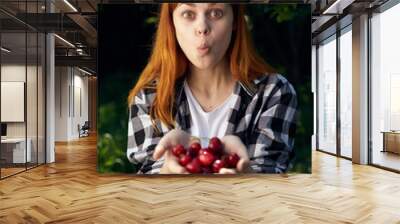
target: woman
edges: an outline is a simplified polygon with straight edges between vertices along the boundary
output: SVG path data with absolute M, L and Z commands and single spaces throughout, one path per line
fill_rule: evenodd
M 131 91 L 128 99 L 130 107 L 130 119 L 128 129 L 128 143 L 127 158 L 139 167 L 138 173 L 187 173 L 186 169 L 179 165 L 176 157 L 172 155 L 171 149 L 174 145 L 181 144 L 187 147 L 194 139 L 192 135 L 205 140 L 215 136 L 220 137 L 226 152 L 239 154 L 240 159 L 235 169 L 222 168 L 219 173 L 228 174 L 243 172 L 276 173 L 286 172 L 293 154 L 293 148 L 296 125 L 296 112 L 297 102 L 295 90 L 286 79 L 272 70 L 256 53 L 252 46 L 244 15 L 244 6 L 219 3 L 166 3 L 161 6 L 160 17 L 152 53 L 148 63 L 135 86 Z M 206 145 L 208 141 L 202 141 L 202 146 Z

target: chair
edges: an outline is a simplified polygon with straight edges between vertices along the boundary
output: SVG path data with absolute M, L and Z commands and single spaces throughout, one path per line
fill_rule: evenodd
M 90 127 L 89 121 L 85 121 L 84 125 L 83 125 L 80 127 L 79 123 L 78 126 L 79 138 L 83 137 L 87 137 L 89 135 L 89 131 Z

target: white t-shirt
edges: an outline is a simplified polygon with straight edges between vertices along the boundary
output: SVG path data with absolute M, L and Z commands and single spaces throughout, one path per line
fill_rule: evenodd
M 190 112 L 191 116 L 191 122 L 192 122 L 190 130 L 191 135 L 195 136 L 200 138 L 202 147 L 208 146 L 209 139 L 216 136 L 221 138 L 225 135 L 228 123 L 228 118 L 230 114 L 230 110 L 234 107 L 235 99 L 233 92 L 223 103 L 216 108 L 209 112 L 204 111 L 201 106 L 191 92 L 190 88 L 185 79 L 184 84 L 184 89 L 186 94 Z

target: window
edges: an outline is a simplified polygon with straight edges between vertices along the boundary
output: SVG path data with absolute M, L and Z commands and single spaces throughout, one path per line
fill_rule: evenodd
M 332 153 L 336 153 L 336 83 L 336 75 L 337 77 L 336 68 L 336 36 L 334 35 L 325 42 L 319 45 L 318 52 L 318 100 L 318 149 Z
M 392 136 L 392 131 L 400 130 L 400 65 L 399 61 L 400 43 L 400 31 L 397 24 L 400 20 L 400 3 L 393 7 L 379 14 L 374 14 L 371 20 L 371 102 L 371 111 L 372 163 L 378 165 L 393 169 L 400 170 L 400 155 L 386 150 L 384 142 L 392 144 L 394 142 L 386 142 L 384 139 L 384 132 L 388 133 Z M 395 148 L 400 148 L 400 142 L 398 144 Z
M 45 48 L 45 34 L 39 30 L 26 25 L 22 22 L 7 14 L 0 12 L 0 16 L 3 20 L 9 22 L 0 24 L 0 44 L 1 50 L 0 64 L 1 98 L 8 100 L 3 100 L 0 106 L 1 114 L 8 115 L 1 118 L 2 127 L 6 127 L 6 133 L 2 133 L 2 142 L 0 146 L 0 177 L 1 179 L 37 166 L 41 164 L 45 163 L 45 67 L 44 69 L 46 55 Z M 44 4 L 44 1 L 36 1 L 32 2 L 19 2 L 18 6 L 21 10 L 21 16 L 23 12 L 32 13 L 37 13 L 42 12 L 40 6 Z M 7 2 L 0 2 L 1 6 L 8 4 Z M 11 104 L 14 109 L 9 106 Z
M 352 158 L 352 37 L 351 26 L 349 26 L 343 30 L 340 39 L 340 154 L 345 157 Z

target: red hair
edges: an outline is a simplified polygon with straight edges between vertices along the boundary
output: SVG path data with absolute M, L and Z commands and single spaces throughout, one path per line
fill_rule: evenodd
M 163 3 L 161 9 L 159 17 L 158 26 L 151 55 L 148 63 L 142 72 L 135 86 L 130 91 L 128 101 L 130 105 L 134 103 L 134 98 L 142 88 L 156 88 L 156 95 L 150 110 L 150 115 L 153 121 L 158 118 L 170 128 L 174 128 L 174 121 L 173 108 L 175 101 L 175 85 L 177 80 L 183 76 L 188 66 L 189 62 L 177 42 L 175 30 L 172 18 L 172 14 L 178 3 Z M 253 89 L 251 82 L 257 77 L 274 71 L 256 52 L 251 40 L 244 16 L 244 5 L 232 5 L 234 20 L 234 24 L 231 42 L 226 54 L 230 60 L 230 70 L 234 78 L 240 81 L 247 87 Z M 148 85 L 156 79 L 158 80 L 156 87 Z

